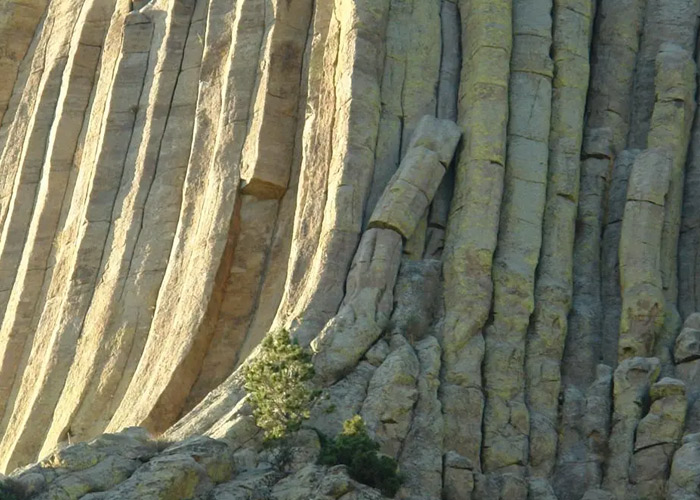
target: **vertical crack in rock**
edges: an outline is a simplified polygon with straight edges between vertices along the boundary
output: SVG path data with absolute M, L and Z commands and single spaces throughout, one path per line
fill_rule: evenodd
M 672 467 L 669 479 L 666 498 L 669 500 L 689 500 L 695 497 L 700 486 L 700 434 L 694 433 L 685 436 L 681 448 L 674 454 Z
M 121 182 L 115 213 L 134 215 L 116 217 L 106 244 L 106 260 L 86 317 L 76 354 L 44 444 L 43 453 L 47 453 L 69 433 L 73 438 L 82 439 L 93 437 L 104 430 L 111 414 L 109 405 L 123 373 L 125 359 L 133 343 L 133 331 L 118 322 L 125 309 L 110 307 L 124 297 L 124 287 L 132 271 L 138 270 L 139 255 L 135 253 L 143 233 L 145 207 L 158 171 L 163 141 L 172 139 L 172 129 L 182 117 L 177 113 L 184 111 L 187 118 L 193 118 L 193 109 L 176 107 L 182 91 L 180 79 L 190 24 L 195 7 L 194 2 L 176 1 L 165 6 L 165 10 L 154 13 L 154 35 L 160 41 L 160 57 L 154 57 L 147 76 L 148 86 L 144 92 L 148 103 L 144 121 L 136 125 L 141 141 L 129 148 L 126 163 L 135 167 Z M 139 294 L 138 286 L 133 293 Z
M 420 366 L 417 383 L 418 397 L 410 429 L 405 439 L 399 461 L 401 469 L 406 477 L 399 498 L 434 500 L 442 499 L 442 450 L 443 422 L 440 402 L 438 396 L 440 364 L 441 354 L 439 343 L 435 337 L 428 336 L 414 345 Z
M 506 132 L 508 117 L 508 94 L 509 66 L 512 42 L 512 6 L 510 1 L 459 1 L 462 26 L 462 64 L 459 97 L 459 122 L 465 133 L 456 168 L 455 190 L 449 217 L 444 256 L 445 302 L 445 316 L 442 335 L 443 364 L 440 394 L 445 422 L 444 452 L 453 452 L 470 460 L 479 471 L 481 463 L 482 420 L 484 401 L 481 366 L 484 352 L 484 339 L 481 331 L 488 317 L 492 295 L 491 266 L 497 238 L 506 151 Z M 445 484 L 444 488 L 462 488 L 457 485 Z
M 577 214 L 574 247 L 573 274 L 574 291 L 564 356 L 563 382 L 575 384 L 580 387 L 585 387 L 592 382 L 599 353 L 600 345 L 599 341 L 602 311 L 600 281 L 600 242 L 603 226 L 603 199 L 606 188 L 612 156 L 611 148 L 613 136 L 609 128 L 586 130 L 582 150 L 579 203 Z
M 279 199 L 286 190 L 290 178 L 297 118 L 297 103 L 300 85 L 300 75 L 312 4 L 311 0 L 274 0 L 272 11 L 266 13 L 274 23 L 268 30 L 265 47 L 262 52 L 266 63 L 259 82 L 255 102 L 251 104 L 252 115 L 248 133 L 244 147 L 241 165 L 242 193 L 254 195 L 259 198 L 270 198 Z
M 24 88 L 26 84 L 22 85 L 22 79 L 19 74 L 21 64 L 26 55 L 32 55 L 30 47 L 36 31 L 40 24 L 49 4 L 49 0 L 33 0 L 19 4 L 12 2 L 5 2 L 0 9 L 0 38 L 3 42 L 3 50 L 0 56 L 0 124 L 3 123 L 4 115 L 10 110 L 9 118 L 14 118 L 10 102 L 13 91 L 15 87 Z
M 367 425 L 368 430 L 380 445 L 380 452 L 394 458 L 398 458 L 410 428 L 413 415 L 413 409 L 418 398 L 417 381 L 420 370 L 420 363 L 413 348 L 402 335 L 394 335 L 391 340 L 391 347 L 392 351 L 375 371 L 369 383 L 366 396 L 360 414 Z
M 246 327 L 264 261 L 265 252 L 276 218 L 277 201 L 273 199 L 259 200 L 251 195 L 240 196 L 241 207 L 238 215 L 240 228 L 231 266 L 223 292 L 221 308 L 215 321 L 211 342 L 199 373 L 185 405 L 185 410 L 191 409 L 210 390 L 221 382 L 231 373 L 237 351 L 241 346 L 243 333 L 241 329 Z M 258 76 L 257 89 L 255 80 L 260 60 L 269 60 L 270 51 L 279 50 L 279 42 L 275 42 L 273 35 L 276 25 L 266 26 L 266 6 L 264 1 L 256 0 L 251 2 L 241 2 L 236 17 L 236 23 L 232 29 L 234 40 L 231 48 L 226 95 L 222 101 L 221 134 L 225 141 L 233 143 L 227 153 L 230 158 L 242 162 L 256 162 L 255 151 L 247 151 L 244 142 L 255 136 L 247 130 L 252 126 L 253 119 L 251 114 L 257 99 L 264 101 L 270 99 L 268 86 L 269 76 Z M 265 75 L 270 71 L 276 71 L 272 78 L 279 78 L 280 67 L 266 69 Z
M 674 44 L 692 55 L 695 49 L 698 26 L 698 17 L 700 6 L 698 0 L 646 0 L 646 9 L 644 17 L 643 33 L 640 41 L 634 77 L 628 143 L 631 148 L 655 147 L 650 141 L 653 132 L 651 131 L 652 113 L 655 107 L 655 92 L 658 100 L 659 89 L 656 81 L 658 72 L 655 68 L 659 64 L 658 55 L 664 43 Z M 683 134 L 678 139 L 682 140 Z
M 401 94 L 402 107 L 401 138 L 399 151 L 402 158 L 410 146 L 410 140 L 423 115 L 436 115 L 437 107 L 437 97 L 441 68 L 441 0 L 415 1 L 409 23 L 402 28 L 407 54 L 405 79 Z M 418 227 L 404 247 L 405 259 L 421 260 L 425 249 L 428 218 L 427 208 L 420 220 Z
M 0 447 L 3 451 L 4 467 L 11 467 L 35 458 L 41 445 L 42 436 L 34 431 L 36 425 L 47 428 L 72 362 L 83 321 L 92 296 L 101 265 L 102 254 L 109 230 L 117 193 L 124 174 L 127 151 L 132 140 L 136 114 L 132 109 L 139 103 L 149 62 L 153 25 L 144 14 L 134 13 L 124 18 L 124 34 L 112 88 L 121 88 L 124 93 L 119 95 L 112 94 L 104 116 L 95 124 L 104 134 L 96 147 L 92 164 L 79 172 L 73 199 L 83 201 L 71 204 L 64 231 L 77 244 L 60 250 L 49 287 L 46 306 L 42 311 L 23 378 L 14 382 L 19 385 L 13 411 L 6 428 Z
M 685 383 L 688 410 L 685 422 L 685 434 L 690 434 L 700 431 L 700 405 L 697 400 L 700 393 L 698 382 L 700 374 L 700 338 L 700 315 L 693 313 L 686 320 L 675 342 L 674 355 L 676 376 Z
M 664 323 L 664 300 L 661 273 L 659 268 L 663 222 L 666 196 L 668 192 L 672 159 L 665 150 L 651 149 L 641 153 L 635 161 L 630 176 L 620 238 L 620 281 L 622 300 L 622 308 L 618 348 L 618 360 L 639 356 L 650 356 Z
M 508 138 L 503 197 L 497 246 L 493 264 L 493 282 L 494 286 L 492 320 L 485 330 L 484 372 L 486 401 L 484 413 L 483 468 L 488 475 L 503 475 L 504 488 L 508 488 L 513 498 L 527 498 L 527 486 L 523 480 L 528 457 L 529 415 L 525 400 L 525 342 L 530 316 L 534 308 L 535 273 L 541 248 L 543 214 L 545 206 L 552 94 L 552 61 L 550 57 L 552 38 L 551 0 L 532 2 L 517 0 L 513 2 L 513 43 L 509 89 L 509 104 Z M 488 487 L 486 494 L 495 498 L 503 494 Z
M 199 124 L 195 124 L 194 138 L 185 176 L 177 226 L 165 273 L 160 287 L 147 340 L 128 387 L 107 428 L 119 428 L 131 424 L 143 424 L 157 432 L 164 430 L 177 419 L 185 403 L 190 389 L 195 382 L 210 343 L 223 298 L 225 281 L 229 273 L 240 228 L 239 166 L 252 97 L 255 63 L 247 57 L 250 46 L 244 26 L 253 25 L 253 47 L 257 50 L 255 30 L 264 12 L 255 8 L 258 0 L 247 0 L 235 3 L 211 1 L 209 8 L 205 46 L 200 73 L 209 76 L 210 85 L 200 86 L 199 104 L 203 99 L 208 104 L 197 117 Z M 171 363 L 159 363 L 167 347 Z
M 311 344 L 314 354 L 314 363 L 319 380 L 327 385 L 346 375 L 378 338 L 386 327 L 393 308 L 393 291 L 399 269 L 404 242 L 410 239 L 432 199 L 453 156 L 461 135 L 459 128 L 453 123 L 426 115 L 419 123 L 411 140 L 408 151 L 399 168 L 390 181 L 370 218 L 369 227 L 363 234 L 347 278 L 346 293 L 337 315 L 330 320 Z
M 412 11 L 417 4 L 416 0 L 392 0 L 390 4 L 387 25 L 385 54 L 380 98 L 381 109 L 372 181 L 365 208 L 364 219 L 365 226 L 389 181 L 398 168 L 403 155 L 401 155 L 404 120 L 403 98 L 408 69 L 409 47 L 414 34 L 405 28 L 412 26 L 411 17 Z M 435 3 L 429 0 L 428 4 Z
M 526 366 L 527 384 L 527 404 L 530 411 L 530 437 L 529 462 L 531 475 L 547 478 L 553 471 L 557 446 L 558 401 L 561 384 L 561 364 L 568 324 L 567 319 L 573 291 L 573 249 L 579 189 L 580 160 L 589 70 L 588 50 L 590 43 L 594 2 L 573 0 L 555 0 L 553 7 L 552 55 L 554 66 L 554 77 L 552 83 L 551 125 L 549 133 L 549 159 L 546 201 L 542 225 L 542 242 L 536 278 L 534 309 L 527 338 Z
M 311 27 L 312 35 L 309 58 L 307 81 L 307 102 L 302 139 L 298 194 L 296 201 L 298 214 L 294 220 L 287 276 L 279 309 L 273 324 L 283 325 L 289 322 L 300 296 L 303 292 L 309 278 L 306 271 L 313 259 L 320 240 L 327 194 L 329 166 L 333 153 L 333 135 L 335 120 L 336 89 L 335 85 L 339 51 L 340 24 L 335 13 L 334 2 L 316 2 Z
M 252 317 L 247 328 L 243 343 L 236 355 L 237 366 L 244 361 L 270 329 L 273 324 L 284 293 L 290 257 L 294 225 L 298 213 L 297 200 L 299 191 L 301 167 L 304 156 L 304 122 L 310 88 L 310 62 L 314 37 L 314 29 L 313 14 L 308 20 L 304 54 L 300 74 L 301 79 L 299 93 L 295 139 L 290 182 L 287 189 L 278 206 L 274 232 L 269 249 L 266 254 L 264 267 Z M 316 8 L 316 2 L 313 1 L 312 13 Z
M 336 86 L 334 127 L 332 141 L 334 145 L 329 165 L 325 204 L 318 245 L 307 269 L 309 276 L 287 316 L 287 322 L 293 322 L 292 329 L 302 345 L 308 345 L 323 326 L 337 311 L 343 296 L 343 283 L 360 236 L 364 207 L 370 184 L 378 133 L 381 77 L 380 72 L 383 59 L 389 0 L 376 2 L 337 0 L 335 6 L 340 26 L 339 40 L 343 41 L 343 50 L 339 49 L 335 75 Z
M 700 0 L 5 0 L 0 7 L 0 471 L 44 459 L 12 475 L 36 497 L 116 498 L 162 496 L 376 499 L 381 493 L 348 477 L 346 468 L 315 465 L 320 441 L 311 429 L 337 436 L 346 420 L 360 413 L 383 452 L 397 460 L 404 478 L 396 497 L 402 500 L 539 499 L 546 500 L 691 499 L 700 485 L 700 323 L 698 277 L 700 146 L 695 84 Z M 286 478 L 274 469 L 274 450 L 264 445 L 245 386 L 244 367 L 261 354 L 260 342 L 271 328 L 285 328 L 312 356 L 320 396 L 292 445 L 293 458 Z
M 591 75 L 587 106 L 587 129 L 602 128 L 610 128 L 612 135 L 612 149 L 615 154 L 625 148 L 628 133 L 631 109 L 633 105 L 633 94 L 635 71 L 647 1 L 654 0 L 601 0 L 598 4 L 596 15 L 596 27 L 593 38 L 591 58 Z
M 671 353 L 674 341 L 682 322 L 677 308 L 678 288 L 678 242 L 680 230 L 685 164 L 690 132 L 694 111 L 694 98 L 696 91 L 696 68 L 690 52 L 674 44 L 663 43 L 656 57 L 655 102 L 647 141 L 650 148 L 658 147 L 667 149 L 671 156 L 670 182 L 665 202 L 665 212 L 661 244 L 660 267 L 665 304 L 664 309 L 664 325 L 657 343 L 655 355 L 661 359 L 665 373 L 672 369 Z
M 564 387 L 564 403 L 561 410 L 560 435 L 556 466 L 553 482 L 557 498 L 564 500 L 580 499 L 588 491 L 594 491 L 600 487 L 603 477 L 603 464 L 608 452 L 607 444 L 612 410 L 612 385 L 613 371 L 608 365 L 597 365 L 595 380 L 588 388 L 581 388 L 571 385 Z
M 91 100 L 95 78 L 99 76 L 98 63 L 100 56 L 100 46 L 104 41 L 113 1 L 95 3 L 83 9 L 78 24 L 92 23 L 92 29 L 75 30 L 72 40 L 57 106 L 56 120 L 51 126 L 37 190 L 33 214 L 31 210 L 23 216 L 31 215 L 31 222 L 27 222 L 26 242 L 21 246 L 21 257 L 14 270 L 14 284 L 10 289 L 0 332 L 0 381 L 0 414 L 12 410 L 16 389 L 11 396 L 15 380 L 19 380 L 28 356 L 38 318 L 34 320 L 41 311 L 36 305 L 43 304 L 41 298 L 44 283 L 50 280 L 49 255 L 57 249 L 59 241 L 56 237 L 60 219 L 65 218 L 66 206 L 65 202 L 66 194 L 70 197 L 69 180 L 75 177 L 75 164 L 79 163 L 79 155 L 76 151 L 84 125 L 88 118 L 85 113 Z M 7 417 L 2 419 L 4 428 L 10 413 L 6 413 Z
M 601 336 L 601 360 L 609 366 L 617 366 L 617 351 L 622 299 L 620 291 L 619 253 L 620 237 L 628 185 L 633 165 L 641 150 L 634 149 L 621 151 L 616 158 L 612 171 L 612 175 L 608 192 L 607 207 L 601 245 L 601 295 L 603 307 L 603 312 Z
M 442 39 L 442 47 L 440 73 L 437 95 L 437 118 L 457 121 L 458 96 L 460 77 L 461 57 L 461 23 L 458 5 L 452 0 L 443 0 L 440 14 Z M 445 243 L 445 235 L 455 179 L 455 169 L 450 168 L 443 179 L 431 205 L 427 222 L 428 226 L 423 257 L 427 259 L 437 259 L 441 258 Z
M 630 474 L 630 479 L 635 498 L 648 499 L 664 498 L 666 490 L 666 481 L 669 475 L 673 455 L 680 443 L 686 416 L 686 386 L 679 380 L 664 377 L 650 388 L 651 406 L 648 413 L 640 422 L 637 428 Z
M 660 370 L 660 363 L 658 359 L 654 358 L 633 357 L 620 362 L 614 374 L 613 392 L 614 402 L 614 410 L 612 418 L 612 426 L 609 442 L 609 459 L 606 466 L 603 484 L 606 490 L 613 494 L 615 498 L 627 498 L 628 481 L 634 448 L 635 433 L 643 414 L 648 407 L 648 394 L 650 387 L 658 378 Z
M 698 190 L 700 179 L 700 108 L 695 104 L 695 116 L 691 135 L 684 181 L 684 190 L 681 215 L 681 224 L 678 245 L 678 304 L 679 312 L 683 318 L 687 318 L 694 312 L 700 308 L 700 288 L 697 283 L 700 242 L 700 198 L 694 195 Z M 699 55 L 696 49 L 696 67 Z

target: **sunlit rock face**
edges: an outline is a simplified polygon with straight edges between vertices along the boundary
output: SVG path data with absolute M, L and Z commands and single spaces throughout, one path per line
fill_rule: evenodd
M 380 493 L 351 479 L 345 469 L 315 465 L 319 442 L 313 429 L 333 436 L 345 420 L 359 413 L 383 452 L 398 461 L 405 480 L 396 497 L 403 500 L 579 499 L 700 499 L 700 129 L 696 101 L 699 0 L 6 0 L 0 4 L 0 465 L 31 497 L 76 499 L 165 498 L 259 498 L 380 499 Z M 281 473 L 255 425 L 240 369 L 268 331 L 284 327 L 312 356 L 321 395 L 303 429 L 293 437 L 292 467 Z

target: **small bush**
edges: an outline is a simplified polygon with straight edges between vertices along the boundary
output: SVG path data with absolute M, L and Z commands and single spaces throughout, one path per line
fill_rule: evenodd
M 0 500 L 21 500 L 25 498 L 24 492 L 23 492 L 21 487 L 16 482 L 9 478 L 0 479 Z
M 361 417 L 358 415 L 344 422 L 342 433 L 332 440 L 322 436 L 322 448 L 319 460 L 320 464 L 330 466 L 342 464 L 347 466 L 350 476 L 357 481 L 380 490 L 385 496 L 393 497 L 399 489 L 401 482 L 397 462 L 390 457 L 378 455 L 379 444 L 372 440 L 367 432 L 364 422 Z
M 313 366 L 309 355 L 297 344 L 291 342 L 288 332 L 284 330 L 269 332 L 262 343 L 261 352 L 244 370 L 245 386 L 250 395 L 256 423 L 264 432 L 266 441 L 282 439 L 291 432 L 298 430 L 303 420 L 309 418 L 311 404 L 316 396 L 309 383 L 314 374 Z

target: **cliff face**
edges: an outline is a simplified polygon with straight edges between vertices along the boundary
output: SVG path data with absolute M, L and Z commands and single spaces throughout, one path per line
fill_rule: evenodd
M 138 425 L 179 444 L 160 454 L 155 444 L 135 430 L 67 448 L 19 476 L 45 494 L 92 498 L 241 498 L 246 490 L 281 498 L 371 498 L 376 493 L 347 481 L 342 472 L 309 466 L 284 479 L 266 470 L 238 368 L 271 328 L 285 327 L 312 353 L 323 395 L 307 425 L 333 435 L 345 419 L 360 413 L 385 453 L 397 458 L 406 479 L 397 499 L 700 499 L 700 308 L 700 118 L 696 117 L 696 53 L 699 0 L 151 0 L 6 0 L 0 6 L 0 471 L 8 472 L 46 456 L 59 447 Z M 340 481 L 348 488 L 315 487 Z

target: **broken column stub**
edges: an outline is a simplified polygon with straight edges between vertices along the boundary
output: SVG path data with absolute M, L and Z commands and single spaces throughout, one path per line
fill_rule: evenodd
M 426 115 L 421 118 L 414 132 L 409 145 L 409 150 L 421 146 L 437 153 L 440 162 L 447 168 L 451 162 L 456 148 L 461 136 L 461 130 L 453 121 L 435 118 L 434 116 Z
M 397 171 L 392 178 L 378 202 L 369 222 L 369 228 L 384 228 L 391 229 L 399 233 L 406 239 L 410 238 L 431 202 L 450 163 L 461 135 L 459 127 L 451 121 L 438 119 L 430 116 L 426 116 L 421 119 L 411 140 L 409 148 Z
M 329 386 L 351 371 L 360 359 L 377 340 L 386 327 L 393 308 L 393 292 L 399 269 L 403 242 L 410 237 L 432 200 L 445 172 L 445 167 L 451 160 L 461 135 L 459 127 L 451 121 L 425 117 L 419 123 L 408 151 L 399 169 L 384 191 L 370 221 L 368 229 L 363 233 L 346 281 L 346 293 L 338 312 L 325 326 L 311 344 L 314 355 L 314 364 L 319 381 Z

